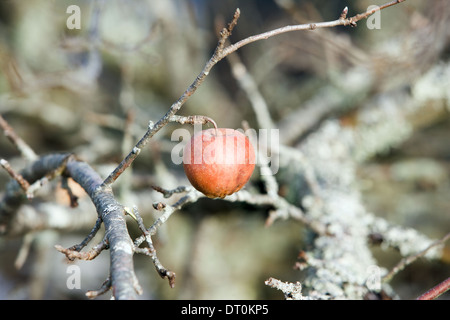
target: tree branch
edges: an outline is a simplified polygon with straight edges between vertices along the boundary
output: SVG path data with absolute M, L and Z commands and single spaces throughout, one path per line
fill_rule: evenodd
M 6 235 L 9 230 L 9 224 L 13 216 L 19 207 L 22 205 L 26 198 L 20 185 L 16 180 L 12 180 L 7 184 L 5 193 L 1 202 L 0 203 L 0 235 Z M 31 163 L 31 164 L 19 173 L 30 185 L 48 174 L 60 168 L 62 163 L 66 160 L 69 154 L 55 154 L 53 155 L 45 156 L 36 161 Z
M 150 249 L 145 253 L 150 255 L 160 275 L 168 278 L 172 286 L 175 274 L 162 267 L 154 252 L 151 237 L 173 212 L 179 209 L 188 202 L 193 202 L 203 196 L 193 189 L 172 206 L 161 206 L 163 214 L 150 228 L 145 229 L 141 220 L 137 221 L 144 234 L 133 243 L 129 235 L 124 216 L 124 207 L 115 199 L 111 186 L 132 163 L 154 135 L 170 121 L 198 121 L 198 118 L 185 118 L 174 116 L 205 80 L 216 63 L 245 45 L 288 32 L 349 25 L 355 26 L 357 21 L 367 17 L 377 11 L 404 1 L 398 0 L 387 4 L 378 8 L 350 18 L 346 18 L 348 10 L 344 9 L 338 20 L 328 22 L 314 23 L 284 27 L 249 37 L 226 47 L 226 43 L 238 21 L 241 12 L 237 9 L 228 27 L 222 30 L 214 53 L 199 74 L 178 100 L 173 103 L 165 115 L 155 124 L 150 122 L 147 130 L 135 146 L 107 178 L 103 180 L 96 171 L 86 163 L 77 160 L 69 154 L 50 155 L 39 158 L 18 174 L 8 185 L 0 206 L 0 235 L 6 235 L 10 229 L 9 224 L 13 215 L 25 200 L 22 188 L 28 189 L 27 185 L 18 182 L 19 175 L 31 185 L 51 173 L 50 178 L 60 175 L 71 177 L 86 191 L 95 206 L 98 216 L 97 222 L 91 232 L 81 244 L 67 249 L 57 248 L 71 258 L 92 258 L 108 246 L 110 250 L 110 275 L 102 288 L 98 291 L 89 292 L 89 296 L 95 296 L 112 288 L 115 299 L 135 299 L 141 291 L 134 272 L 133 255 L 144 240 L 148 242 Z M 255 204 L 271 204 L 278 210 L 305 223 L 322 236 L 327 236 L 326 241 L 336 241 L 328 236 L 323 223 L 315 224 L 311 217 L 306 217 L 301 209 L 290 204 L 282 198 L 271 195 L 263 195 L 256 197 L 242 191 L 227 198 L 231 201 L 244 201 Z M 105 226 L 105 239 L 89 253 L 79 253 L 81 249 L 88 244 L 98 230 L 101 223 Z M 11 132 L 0 117 L 0 123 L 7 135 L 12 136 Z M 334 211 L 328 215 L 334 219 L 335 207 L 330 207 L 327 211 Z M 345 241 L 352 241 L 344 232 L 338 236 L 345 236 Z M 13 142 L 17 145 L 21 145 L 17 137 L 13 137 Z M 34 158 L 33 153 L 23 151 L 30 158 Z M 355 217 L 361 213 L 356 209 Z M 273 286 L 281 288 L 279 282 Z M 333 199 L 341 196 L 332 194 Z M 200 121 L 208 121 L 205 117 Z M 353 199 L 348 199 L 351 205 Z M 302 288 L 298 285 L 295 290 Z M 313 156 L 314 151 L 309 150 Z
M 385 282 L 389 282 L 396 274 L 415 261 L 419 258 L 422 257 L 426 254 L 432 249 L 443 244 L 449 239 L 450 239 L 450 233 L 446 234 L 443 238 L 432 243 L 424 249 L 417 253 L 404 258 L 387 274 L 381 279 Z
M 102 185 L 103 181 L 100 177 L 88 164 L 77 161 L 69 161 L 66 166 L 66 171 L 76 182 L 80 184 L 90 197 L 96 208 L 97 212 L 103 221 L 105 228 L 105 236 L 110 248 L 111 255 L 110 260 L 110 277 L 113 294 L 116 299 L 137 299 L 136 281 L 136 277 L 134 273 L 133 254 L 133 243 L 129 235 L 124 216 L 124 211 L 122 205 L 117 202 L 110 188 L 106 188 Z
M 448 278 L 442 282 L 431 289 L 417 298 L 417 300 L 432 300 L 437 298 L 444 293 L 450 289 L 450 278 Z
M 0 115 L 0 126 L 4 132 L 5 136 L 14 144 L 24 157 L 24 158 L 33 161 L 31 160 L 35 160 L 39 157 L 36 154 L 28 144 L 18 136 L 14 130 L 3 117 L 3 116 Z
M 355 26 L 357 21 L 367 17 L 378 11 L 407 0 L 398 0 L 386 4 L 377 8 L 355 16 L 350 18 L 346 18 L 348 9 L 346 7 L 341 14 L 339 19 L 327 22 L 313 23 L 289 26 L 283 27 L 246 38 L 234 44 L 225 47 L 225 43 L 230 36 L 234 27 L 235 27 L 240 16 L 240 10 L 236 8 L 232 21 L 229 23 L 228 28 L 224 28 L 220 33 L 219 40 L 213 55 L 206 64 L 203 69 L 193 82 L 175 103 L 173 103 L 165 115 L 154 125 L 150 125 L 147 131 L 132 150 L 103 182 L 103 186 L 110 186 L 133 162 L 140 152 L 154 135 L 168 123 L 174 118 L 172 118 L 181 108 L 188 99 L 195 93 L 198 88 L 204 81 L 213 67 L 221 60 L 238 49 L 246 45 L 260 40 L 264 40 L 274 36 L 289 32 L 307 30 L 314 30 L 320 28 L 327 28 L 339 26 Z
M 88 194 L 95 206 L 99 216 L 104 223 L 106 232 L 105 236 L 110 248 L 111 256 L 110 274 L 114 297 L 117 299 L 136 299 L 136 280 L 132 258 L 133 254 L 133 244 L 129 235 L 125 222 L 123 208 L 115 199 L 111 189 L 101 187 L 103 181 L 100 177 L 90 166 L 83 162 L 78 161 L 67 154 L 45 156 L 30 164 L 28 167 L 21 171 L 22 176 L 31 183 L 38 180 L 50 172 L 60 171 L 63 164 L 65 169 L 64 173 L 74 179 Z M 9 230 L 9 224 L 13 215 L 25 199 L 22 191 L 17 181 L 13 179 L 8 185 L 4 196 L 0 204 L 0 232 L 5 236 Z

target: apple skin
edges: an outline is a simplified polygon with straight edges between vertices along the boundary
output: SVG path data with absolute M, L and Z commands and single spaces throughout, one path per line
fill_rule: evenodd
M 193 186 L 208 197 L 213 198 L 223 198 L 240 190 L 249 180 L 254 170 L 255 164 L 255 151 L 249 139 L 242 133 L 234 129 L 222 128 L 214 128 L 201 131 L 194 135 L 184 148 L 183 153 L 183 166 L 187 177 Z

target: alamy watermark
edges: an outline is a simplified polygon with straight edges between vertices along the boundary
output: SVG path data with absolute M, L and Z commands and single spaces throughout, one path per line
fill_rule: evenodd
M 67 7 L 66 12 L 66 13 L 71 15 L 66 19 L 66 27 L 71 30 L 74 29 L 81 29 L 81 10 L 79 6 L 75 5 L 71 5 Z
M 381 268 L 376 265 L 370 265 L 366 270 L 367 275 L 366 284 L 367 288 L 372 291 L 379 292 L 381 289 Z
M 66 10 L 66 13 L 71 15 L 66 19 L 66 25 L 69 30 L 75 29 L 81 29 L 81 8 L 77 5 L 69 5 Z M 381 11 L 379 6 L 375 5 L 370 5 L 365 12 L 374 11 L 371 15 L 367 17 L 367 21 L 366 24 L 367 28 L 372 30 L 375 29 L 381 29 Z
M 75 265 L 70 265 L 66 268 L 66 272 L 68 275 L 66 282 L 66 285 L 69 290 L 77 289 L 81 289 L 81 270 L 79 266 Z
M 367 17 L 366 25 L 368 29 L 372 30 L 375 29 L 381 29 L 381 12 L 380 7 L 375 5 L 372 5 L 367 8 L 367 11 L 371 11 L 374 10 L 374 13 L 371 15 Z

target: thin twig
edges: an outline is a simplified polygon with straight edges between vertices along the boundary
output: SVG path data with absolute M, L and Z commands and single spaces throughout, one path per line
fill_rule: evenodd
M 14 130 L 2 116 L 0 114 L 0 126 L 4 132 L 5 136 L 14 144 L 24 157 L 26 159 L 30 161 L 35 161 L 38 157 L 37 155 L 27 143 L 18 136 Z
M 187 192 L 191 190 L 191 188 L 189 187 L 184 186 L 180 186 L 174 189 L 170 190 L 165 189 L 158 186 L 152 186 L 153 189 L 158 192 L 162 194 L 163 194 L 164 198 L 168 198 L 172 196 L 173 194 Z
M 68 249 L 70 249 L 74 251 L 81 251 L 94 237 L 97 233 L 101 226 L 102 222 L 102 218 L 100 217 L 98 217 L 94 226 L 90 232 L 80 244 L 76 245 L 73 246 Z
M 232 20 L 227 27 L 221 31 L 218 43 L 213 55 L 193 82 L 185 91 L 177 101 L 173 103 L 167 112 L 154 126 L 152 125 L 138 142 L 132 150 L 103 182 L 103 187 L 110 186 L 133 162 L 138 155 L 141 149 L 145 147 L 151 138 L 170 121 L 171 117 L 175 115 L 189 98 L 193 95 L 209 74 L 214 65 L 227 56 L 242 47 L 246 45 L 260 40 L 264 40 L 277 35 L 293 31 L 310 30 L 340 26 L 355 26 L 357 21 L 366 18 L 377 11 L 407 0 L 396 0 L 398 1 L 388 3 L 382 6 L 350 18 L 346 18 L 346 10 L 344 9 L 339 19 L 328 22 L 315 23 L 287 26 L 249 37 L 229 46 L 225 47 L 226 41 L 230 36 L 234 27 L 235 27 L 240 16 L 240 10 L 236 9 Z
M 217 125 L 215 121 L 213 119 L 206 116 L 199 115 L 187 116 L 182 116 L 174 115 L 169 118 L 170 123 L 171 122 L 176 122 L 182 124 L 204 124 L 211 123 L 217 130 Z
M 357 21 L 368 18 L 368 17 L 376 12 L 377 12 L 389 7 L 400 3 L 405 1 L 407 0 L 395 0 L 397 1 L 392 1 L 383 5 L 379 6 L 373 6 L 371 10 L 367 10 L 365 13 L 359 14 L 356 15 L 348 19 L 350 22 L 350 24 L 356 24 Z
M 109 244 L 106 238 L 102 240 L 102 241 L 87 252 L 80 252 L 75 249 L 70 248 L 66 249 L 59 245 L 55 245 L 56 250 L 60 252 L 65 254 L 68 259 L 72 261 L 75 259 L 84 260 L 92 260 L 98 256 L 102 251 L 109 248 Z
M 235 54 L 230 54 L 227 58 L 231 66 L 232 74 L 237 81 L 241 88 L 246 94 L 248 99 L 251 103 L 254 113 L 256 117 L 259 128 L 272 129 L 274 126 L 269 110 L 269 108 L 264 98 L 258 89 L 257 85 L 255 81 L 248 71 L 243 63 L 237 53 L 233 53 Z
M 197 201 L 200 198 L 205 196 L 195 189 L 191 189 L 186 195 L 179 199 L 176 203 L 172 205 L 165 206 L 160 210 L 164 213 L 147 229 L 150 235 L 152 236 L 156 233 L 158 228 L 167 221 L 174 212 L 182 208 L 185 204 Z M 141 243 L 145 241 L 145 236 L 141 236 L 135 240 L 134 243 L 137 248 Z
M 450 277 L 445 280 L 428 291 L 417 298 L 416 300 L 432 300 L 437 298 L 444 293 L 450 289 Z
M 138 207 L 133 207 L 133 211 L 132 211 L 139 228 L 143 234 L 147 243 L 149 246 L 150 251 L 155 251 L 151 237 L 150 233 L 148 231 L 145 227 L 143 220 L 137 208 Z
M 134 250 L 138 253 L 142 253 L 151 257 L 153 263 L 158 273 L 162 279 L 167 278 L 169 282 L 169 285 L 172 289 L 175 285 L 175 279 L 176 275 L 175 272 L 169 270 L 164 267 L 159 260 L 156 254 L 156 251 L 153 245 L 150 232 L 146 229 L 143 220 L 135 206 L 133 209 L 133 214 L 135 215 L 138 226 L 141 231 L 144 235 L 146 241 L 149 247 L 147 248 L 138 248 L 138 245 L 136 245 Z
M 4 159 L 0 159 L 0 164 L 8 173 L 14 180 L 16 180 L 19 185 L 23 191 L 28 192 L 28 190 L 30 186 L 29 182 L 20 174 L 15 171 L 11 166 L 8 161 Z
M 383 277 L 382 281 L 385 282 L 389 282 L 398 272 L 402 270 L 407 266 L 426 254 L 429 250 L 435 247 L 444 244 L 449 238 L 450 240 L 450 233 L 448 233 L 441 239 L 434 242 L 428 246 L 428 247 L 421 251 L 416 254 L 403 258 L 390 272 Z
M 169 287 L 174 288 L 175 286 L 175 280 L 176 276 L 175 272 L 169 270 L 164 267 L 159 260 L 156 254 L 156 252 L 151 250 L 151 249 L 147 247 L 145 248 L 135 248 L 135 252 L 138 253 L 144 254 L 150 257 L 157 271 L 161 278 L 167 278 L 169 283 Z
M 68 183 L 68 177 L 62 176 L 61 188 L 66 190 L 68 194 L 70 202 L 70 207 L 72 208 L 76 208 L 78 205 L 78 197 L 74 194 L 73 193 Z
M 356 22 L 357 22 L 368 17 L 374 13 L 381 10 L 405 1 L 407 0 L 396 0 L 398 1 L 393 1 L 367 11 L 349 18 L 346 17 L 348 10 L 347 6 L 342 12 L 339 19 L 333 21 L 314 23 L 287 26 L 276 29 L 256 35 L 249 37 L 227 47 L 223 50 L 222 54 L 222 58 L 244 46 L 257 41 L 261 40 L 265 40 L 271 37 L 285 33 L 289 32 L 307 30 L 315 30 L 321 28 L 329 28 L 339 26 L 356 26 Z
M 111 289 L 112 285 L 112 282 L 110 277 L 108 277 L 102 285 L 100 289 L 98 290 L 91 290 L 86 293 L 86 295 L 89 299 L 93 299 L 99 296 L 104 294 Z

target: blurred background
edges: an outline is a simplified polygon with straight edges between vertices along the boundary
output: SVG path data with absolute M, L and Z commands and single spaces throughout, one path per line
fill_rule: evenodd
M 149 121 L 157 122 L 199 74 L 215 49 L 218 31 L 229 22 L 236 8 L 240 8 L 241 17 L 229 41 L 236 42 L 249 36 L 287 25 L 335 20 L 346 5 L 350 16 L 363 12 L 371 5 L 382 5 L 383 1 L 230 0 L 218 1 L 196 0 L 174 1 L 117 0 L 109 1 L 24 1 L 2 0 L 0 4 L 0 113 L 23 139 L 40 155 L 56 152 L 73 152 L 106 177 L 145 133 Z M 399 225 L 416 229 L 431 238 L 440 238 L 449 232 L 450 222 L 450 142 L 449 91 L 437 89 L 450 82 L 448 21 L 450 5 L 446 0 L 408 0 L 381 12 L 379 29 L 368 28 L 367 20 L 361 20 L 356 28 L 346 27 L 288 33 L 245 46 L 232 57 L 218 63 L 198 90 L 181 109 L 180 115 L 203 115 L 213 118 L 220 127 L 242 128 L 244 120 L 253 128 L 263 127 L 247 95 L 231 71 L 238 61 L 245 66 L 266 104 L 275 127 L 280 129 L 280 142 L 295 147 L 327 119 L 338 119 L 342 126 L 361 129 L 385 122 L 367 112 L 367 108 L 391 110 L 387 97 L 395 91 L 407 94 L 421 87 L 426 101 L 416 110 L 394 110 L 391 119 L 408 119 L 407 130 L 403 122 L 384 136 L 376 132 L 356 153 L 358 184 L 368 211 Z M 297 221 L 281 219 L 268 228 L 264 225 L 270 208 L 203 198 L 174 214 L 154 238 L 161 264 L 177 273 L 175 289 L 170 289 L 166 281 L 160 279 L 148 257 L 135 255 L 137 276 L 144 290 L 143 299 L 283 299 L 282 293 L 263 284 L 271 276 L 291 283 L 302 279 L 302 273 L 294 267 L 308 231 Z M 81 289 L 67 289 L 68 265 L 63 256 L 54 249 L 55 243 L 67 247 L 80 242 L 95 223 L 95 209 L 74 185 L 74 193 L 81 197 L 80 206 L 74 214 L 81 215 L 79 224 L 0 239 L 0 299 L 85 299 L 85 291 L 98 289 L 109 274 L 109 253 L 105 252 L 91 262 L 76 261 L 81 271 Z M 191 130 L 191 126 L 172 123 L 162 129 L 142 152 L 133 165 L 115 184 L 115 191 L 123 205 L 137 204 L 147 226 L 151 225 L 158 214 L 151 204 L 164 199 L 150 187 L 156 185 L 169 189 L 188 184 L 181 166 L 171 163 L 170 152 L 179 141 L 171 141 L 171 132 L 179 126 Z M 419 260 L 395 277 L 392 286 L 401 298 L 413 299 L 449 276 L 449 256 L 449 252 L 439 261 Z M 46 212 L 68 206 L 68 199 L 56 180 L 44 187 L 29 205 Z M 281 194 L 292 203 L 301 204 L 298 195 L 304 187 L 292 173 L 295 168 L 281 168 L 277 176 Z M 26 164 L 16 149 L 2 134 L 0 138 L 0 155 L 18 169 Z M 397 251 L 374 247 L 374 254 L 384 267 L 391 268 L 402 258 Z M 72 14 L 65 11 L 74 4 L 80 7 L 81 29 L 68 29 L 66 22 Z M 5 171 L 0 171 L 0 194 L 9 179 Z M 260 181 L 255 175 L 247 189 L 259 191 Z M 140 233 L 130 220 L 130 231 L 135 237 Z M 440 86 L 417 86 L 420 81 Z M 372 76 L 370 83 L 364 72 L 370 69 Z

